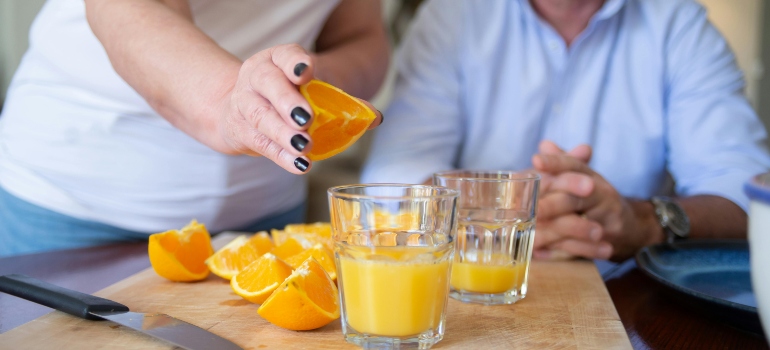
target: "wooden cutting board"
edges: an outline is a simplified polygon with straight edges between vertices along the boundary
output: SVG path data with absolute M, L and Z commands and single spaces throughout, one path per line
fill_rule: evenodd
M 490 306 L 463 303 L 449 299 L 445 338 L 433 348 L 442 349 L 500 348 L 533 349 L 631 349 L 631 344 L 603 282 L 593 263 L 589 261 L 535 262 L 531 266 L 528 296 L 514 305 Z M 356 348 L 343 340 L 339 319 L 318 330 L 299 332 L 286 330 L 268 323 L 256 313 L 258 305 L 247 302 L 232 292 L 228 282 L 214 275 L 201 282 L 191 283 L 176 283 L 161 278 L 150 268 L 100 291 L 96 295 L 117 301 L 137 312 L 161 312 L 189 322 L 228 339 L 249 350 L 302 348 L 309 349 Z M 0 335 L 0 348 L 27 349 L 171 349 L 167 343 L 107 321 L 92 321 L 84 320 L 56 311 Z M 236 236 L 224 233 L 214 240 L 215 247 L 220 247 Z

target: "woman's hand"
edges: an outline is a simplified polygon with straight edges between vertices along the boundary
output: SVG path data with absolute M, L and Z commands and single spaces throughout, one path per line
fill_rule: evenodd
M 243 154 L 265 156 L 290 172 L 300 174 L 308 170 L 311 163 L 305 156 L 312 146 L 312 141 L 307 132 L 313 117 L 313 111 L 308 102 L 299 92 L 297 86 L 306 83 L 314 77 L 315 58 L 298 45 L 289 44 L 277 46 L 261 51 L 245 61 L 239 72 L 237 81 L 228 99 L 224 115 L 218 119 L 218 127 L 222 140 L 222 148 L 218 150 L 228 154 Z M 377 115 L 378 119 L 371 125 L 378 126 L 382 119 L 382 115 L 367 102 L 363 100 Z
M 322 48 L 317 55 L 311 55 L 298 45 L 280 45 L 263 50 L 243 62 L 225 50 L 195 26 L 188 3 L 184 0 L 123 0 L 105 1 L 86 0 L 87 17 L 92 30 L 104 47 L 116 72 L 147 101 L 150 106 L 177 128 L 216 151 L 231 155 L 244 154 L 267 157 L 291 173 L 300 174 L 309 170 L 311 164 L 305 156 L 312 146 L 307 130 L 313 118 L 312 109 L 296 87 L 317 76 L 355 95 L 376 90 L 387 67 L 387 41 L 380 23 L 379 3 L 343 0 L 333 12 L 319 35 L 317 48 Z M 375 126 L 381 124 L 381 114 L 377 113 L 380 120 L 371 124 Z
M 234 88 L 226 98 L 223 114 L 216 122 L 222 143 L 214 149 L 229 154 L 244 154 L 267 157 L 288 171 L 297 174 L 305 173 L 310 168 L 310 161 L 304 156 L 312 146 L 307 131 L 314 113 L 307 101 L 299 92 L 296 86 L 308 82 L 313 76 L 314 58 L 300 46 L 292 44 L 273 47 L 259 52 L 245 61 L 241 67 Z

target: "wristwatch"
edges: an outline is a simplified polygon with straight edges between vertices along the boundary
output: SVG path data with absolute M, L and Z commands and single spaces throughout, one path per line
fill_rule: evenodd
M 662 196 L 656 196 L 651 198 L 651 201 L 654 207 L 656 215 L 660 224 L 667 236 L 667 243 L 673 243 L 674 241 L 686 239 L 689 235 L 690 229 L 690 221 L 685 211 L 675 202 L 670 198 Z

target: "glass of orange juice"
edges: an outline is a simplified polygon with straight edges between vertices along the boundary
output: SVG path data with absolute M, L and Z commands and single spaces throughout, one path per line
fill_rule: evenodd
M 512 304 L 526 296 L 529 266 L 534 241 L 536 205 L 539 188 L 540 176 L 533 172 L 453 170 L 434 174 L 433 179 L 434 184 L 457 190 L 460 194 L 458 201 L 458 228 L 455 257 L 452 267 L 450 297 L 465 302 L 481 303 L 487 305 Z
M 443 338 L 451 267 L 454 249 L 454 237 L 457 231 L 456 204 L 458 193 L 453 190 L 436 186 L 389 184 L 366 184 L 334 187 L 328 190 L 340 299 L 342 332 L 347 341 L 365 348 L 396 348 L 403 345 L 412 345 L 422 349 L 428 349 Z

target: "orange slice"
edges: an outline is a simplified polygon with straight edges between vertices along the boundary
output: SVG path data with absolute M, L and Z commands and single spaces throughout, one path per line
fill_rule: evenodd
M 330 223 L 317 222 L 312 224 L 290 224 L 285 226 L 284 230 L 272 230 L 271 234 L 276 245 L 282 245 L 290 236 L 299 237 L 312 243 L 312 244 L 321 243 L 330 250 L 333 250 L 334 248 Z
M 339 318 L 340 312 L 338 301 L 338 291 L 336 285 L 326 273 L 320 264 L 312 258 L 309 258 L 282 283 L 258 309 L 258 314 L 268 321 L 277 326 L 292 330 L 309 330 L 319 328 Z
M 271 294 L 286 278 L 290 276 L 293 270 L 287 263 L 279 259 L 274 255 L 270 253 L 266 253 L 245 268 L 231 279 L 231 287 L 236 294 L 251 302 L 259 304 L 263 303 Z
M 279 246 L 283 244 L 289 236 L 284 230 L 271 229 L 271 236 L 275 245 L 275 246 Z
M 333 253 L 328 250 L 324 245 L 317 243 L 313 247 L 286 259 L 285 262 L 293 268 L 298 269 L 304 261 L 311 257 L 313 257 L 324 269 L 332 280 L 336 281 L 336 265 L 335 265 Z
M 360 138 L 376 118 L 376 114 L 365 104 L 356 98 L 329 84 L 318 80 L 312 80 L 300 87 L 300 92 L 309 101 L 315 116 L 308 132 L 314 144 L 307 155 L 309 159 L 316 161 L 325 159 L 335 155 L 345 150 Z
M 211 272 L 225 279 L 229 280 L 247 266 L 264 254 L 270 251 L 273 247 L 272 241 L 266 232 L 259 232 L 250 238 L 246 235 L 242 235 L 237 237 L 206 260 L 205 262 Z
M 210 272 L 203 262 L 214 253 L 210 240 L 210 236 L 204 225 L 192 220 L 189 224 L 180 230 L 170 230 L 165 232 L 153 234 L 149 237 L 148 253 L 151 264 L 157 274 L 172 281 L 188 282 L 201 280 L 207 277 Z
M 296 235 L 290 235 L 285 238 L 284 242 L 271 250 L 273 254 L 282 259 L 286 259 L 292 256 L 300 253 L 312 247 L 314 243 L 302 236 Z
M 330 223 L 324 222 L 318 222 L 310 224 L 290 224 L 285 226 L 284 232 L 294 234 L 311 234 L 326 238 L 332 238 L 331 227 Z

